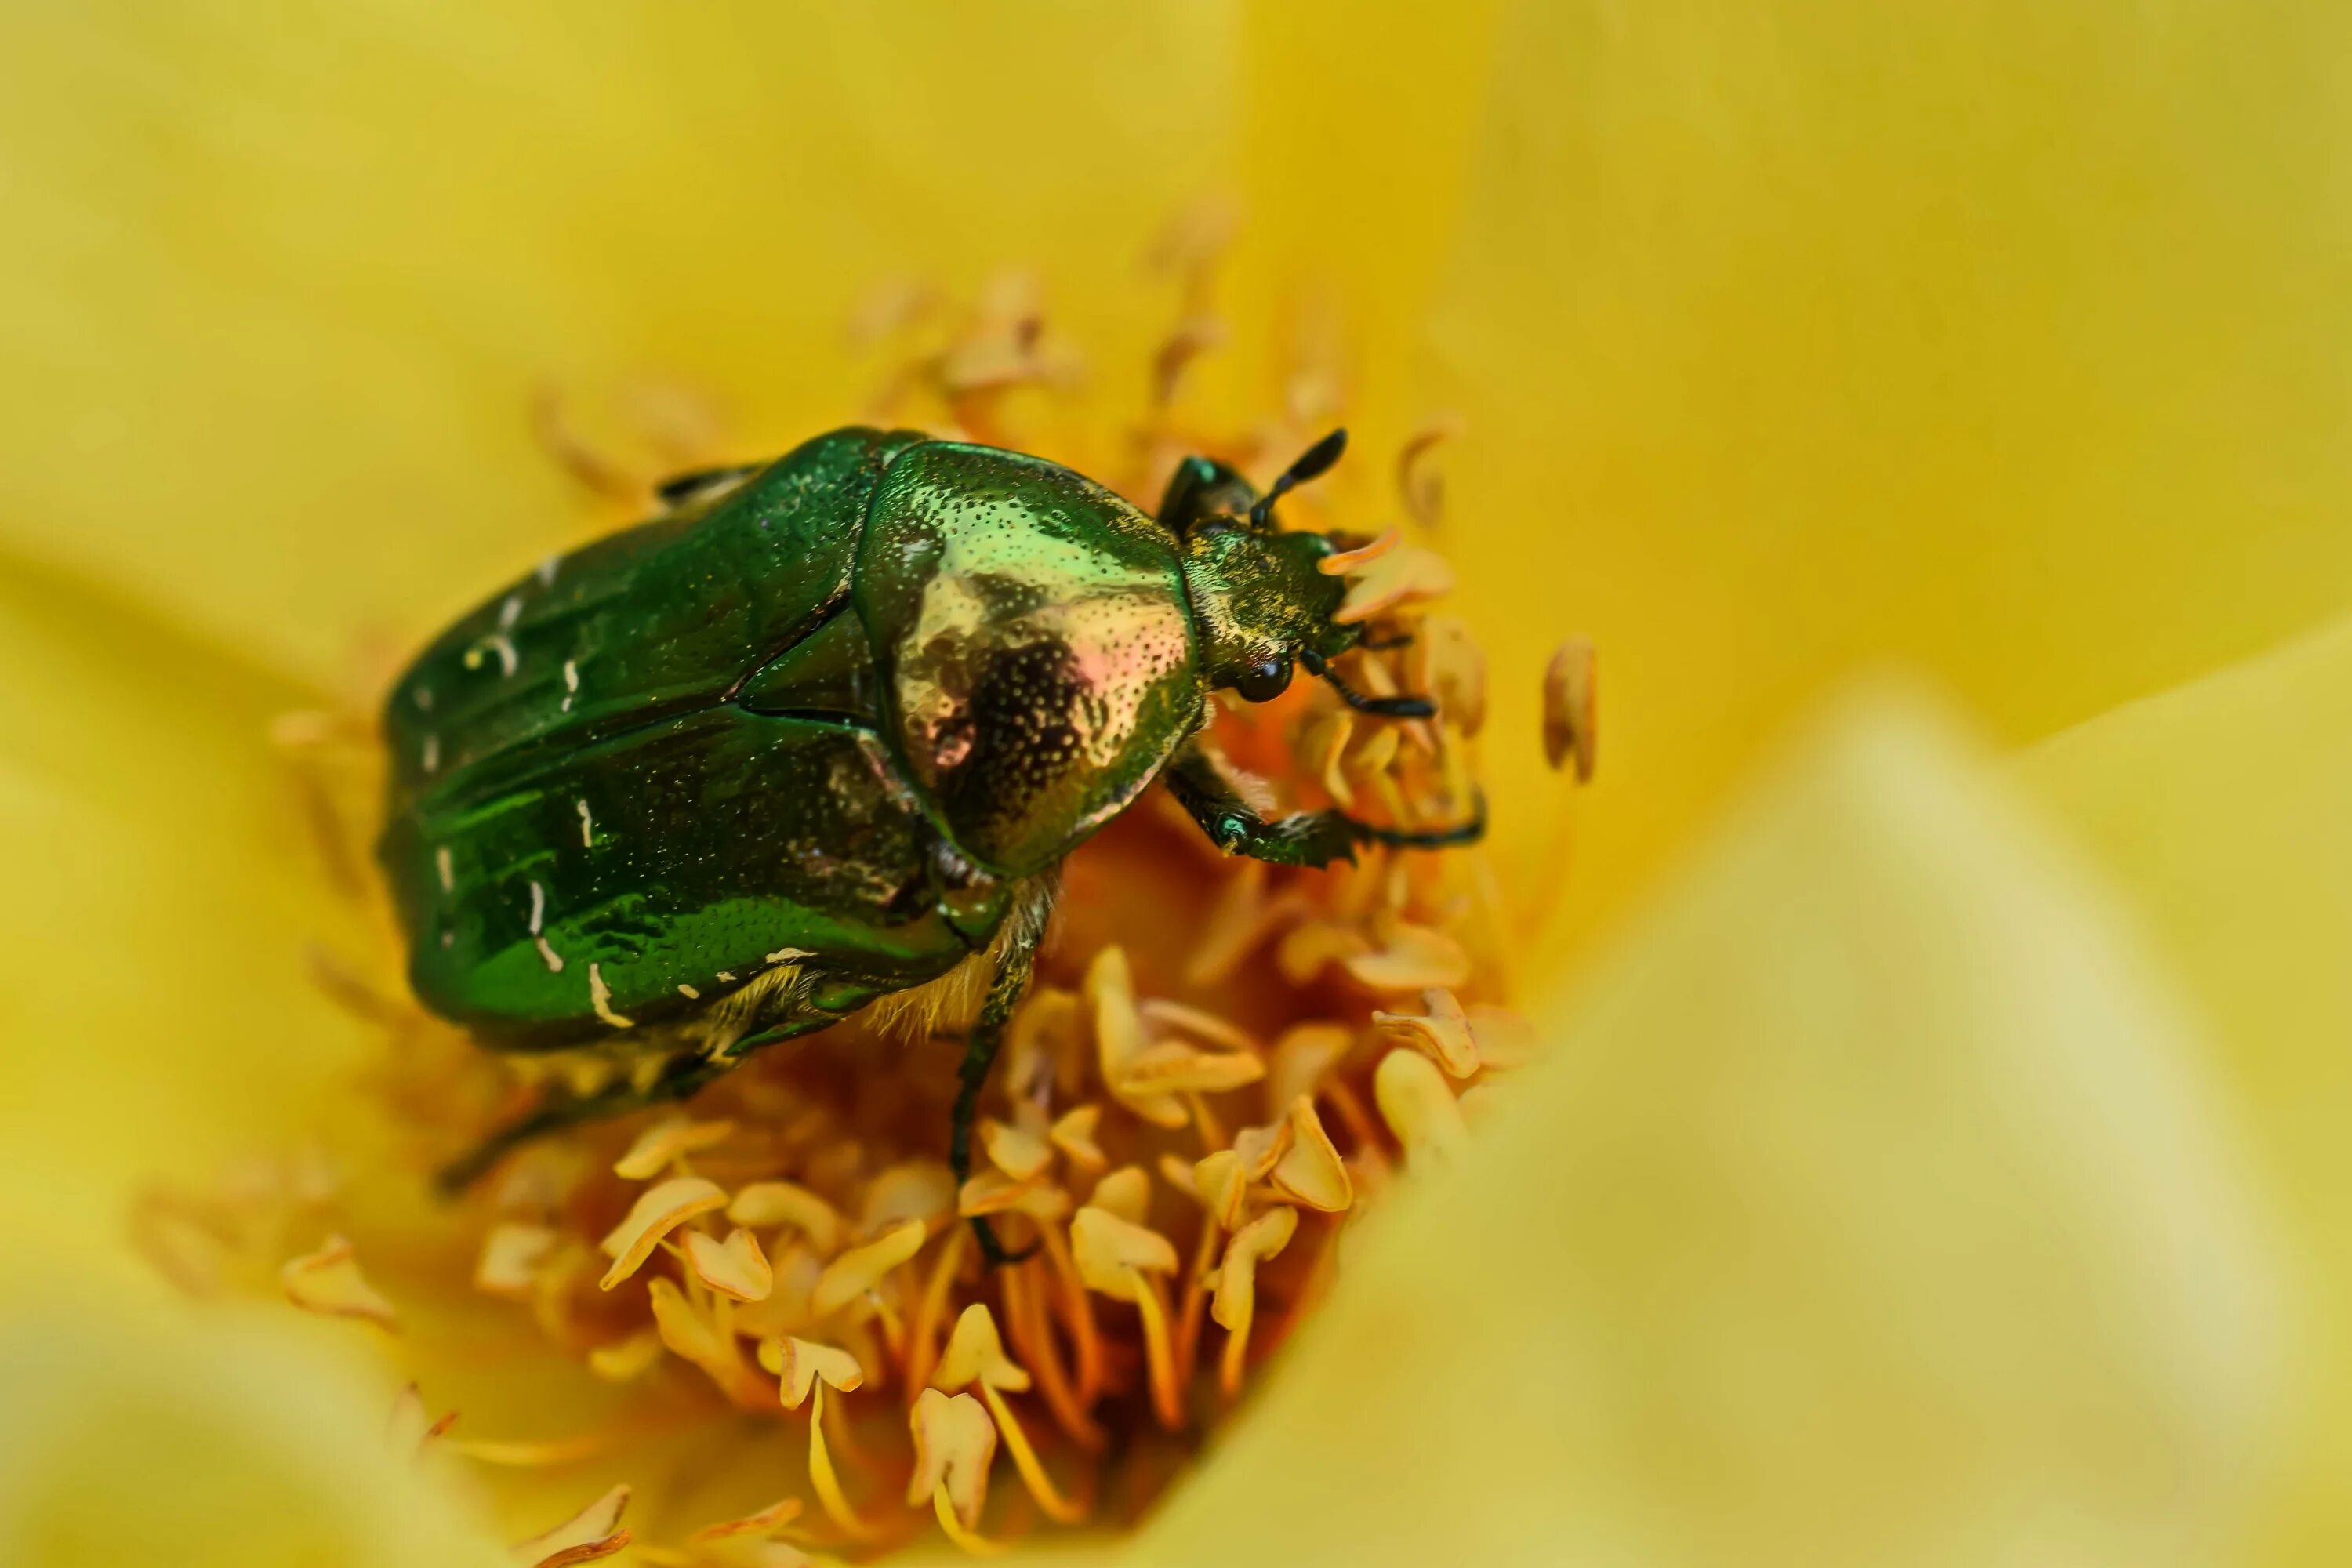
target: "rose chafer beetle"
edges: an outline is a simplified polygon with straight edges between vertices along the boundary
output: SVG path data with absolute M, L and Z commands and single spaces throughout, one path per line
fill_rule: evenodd
M 1335 811 L 1263 816 L 1200 741 L 1212 689 L 1270 700 L 1302 666 L 1361 711 L 1426 718 L 1424 699 L 1362 697 L 1328 668 L 1363 632 L 1335 621 L 1346 584 L 1318 568 L 1339 547 L 1326 535 L 1275 528 L 1275 502 L 1339 459 L 1344 432 L 1318 443 L 1261 496 L 1232 468 L 1197 456 L 1180 464 L 1155 520 L 1083 476 L 1030 456 L 898 432 L 851 427 L 818 437 L 769 465 L 690 474 L 660 488 L 664 515 L 549 563 L 446 628 L 398 679 L 384 711 L 393 766 L 381 856 L 405 931 L 418 997 L 495 1050 L 591 1053 L 615 1070 L 598 1090 L 559 1089 L 446 1174 L 462 1184 L 520 1141 L 566 1124 L 688 1096 L 756 1048 L 825 1027 L 883 998 L 922 996 L 971 1018 L 949 1140 L 956 1178 L 968 1175 L 971 1123 L 1002 1033 L 1027 985 L 1062 859 L 1159 779 L 1222 848 L 1278 864 L 1321 866 L 1370 843 L 1429 848 L 1475 840 L 1484 816 L 1433 832 L 1370 825 Z

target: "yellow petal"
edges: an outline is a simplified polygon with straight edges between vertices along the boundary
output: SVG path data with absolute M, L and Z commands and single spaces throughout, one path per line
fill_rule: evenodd
M 1399 1189 L 1248 1415 L 1148 1529 L 1134 1556 L 1146 1563 L 1728 1561 L 1800 1563 L 1981 1561 L 2008 1555 L 2061 1519 L 2069 1562 L 2126 1565 L 2195 1560 L 2246 1499 L 2281 1369 L 2267 1228 L 2199 1081 L 2192 1038 L 2076 866 L 1937 728 L 1895 709 L 1850 719 L 1767 788 L 1603 967 L 1465 1160 Z
M 9 1455 L 9 1482 L 0 1506 L 0 1561 L 51 1568 L 166 1563 L 180 1568 L 305 1568 L 327 1563 L 358 1568 L 409 1568 L 419 1563 L 488 1568 L 509 1562 L 493 1535 L 407 1451 L 385 1443 L 381 1370 L 343 1359 L 348 1330 L 321 1342 L 282 1311 L 259 1323 L 238 1313 L 160 1326 L 130 1314 L 118 1300 L 68 1300 L 39 1317 L 11 1316 L 0 1329 L 0 1451 Z
M 0 1184 L 0 1211 L 18 1246 L 0 1252 L 0 1287 L 21 1277 L 46 1292 L 47 1247 L 75 1237 L 109 1247 L 108 1263 L 126 1281 L 148 1273 L 119 1243 L 140 1189 L 160 1175 L 184 1176 L 299 1140 L 355 1066 L 362 1028 L 313 982 L 303 955 L 315 945 L 364 953 L 364 928 L 324 888 L 286 761 L 267 740 L 272 717 L 316 697 L 147 622 L 84 586 L 14 563 L 0 570 L 0 666 L 24 677 L 0 682 L 0 855 L 11 896 L 0 900 L 0 942 L 16 975 L 6 1009 L 11 1091 L 0 1097 L 0 1132 L 13 1179 Z
M 726 1207 L 729 1200 L 724 1191 L 704 1178 L 688 1176 L 670 1178 L 641 1193 L 624 1219 L 602 1239 L 601 1247 L 614 1261 L 599 1282 L 601 1289 L 609 1290 L 635 1273 L 671 1229 L 700 1215 Z
M 329 8 L 268 20 L 248 15 L 21 17 L 0 38 L 0 99 L 14 109 L 5 226 L 28 238 L 0 264 L 0 328 L 17 350 L 0 414 L 19 438 L 1 538 L 162 605 L 196 627 L 315 676 L 342 671 L 358 631 L 388 626 L 403 643 L 575 535 L 585 517 L 575 485 L 529 437 L 534 398 L 553 385 L 582 439 L 638 480 L 706 460 L 780 451 L 862 405 L 875 372 L 844 345 L 839 326 L 859 291 L 897 269 L 969 277 L 1022 250 L 1051 263 L 1054 306 L 1088 321 L 1087 348 L 1139 364 L 1159 321 L 1124 319 L 1141 245 L 1170 211 L 1212 181 L 1233 143 L 1231 21 L 1220 15 L 1120 6 L 1032 28 L 946 4 L 886 14 L 730 4 L 687 14 L 626 14 L 586 33 L 551 16 L 511 18 L 483 55 L 479 18 L 462 7 L 424 8 L 376 25 Z M 151 132 L 183 148 L 169 202 L 155 202 Z
M 2352 1304 L 2352 1082 L 2344 1070 L 2352 1019 L 2346 955 L 2352 952 L 2352 624 L 2340 623 L 2263 658 L 2092 721 L 2028 752 L 2017 765 L 2021 777 L 2073 827 L 2124 887 L 2216 1034 L 2228 1085 L 2249 1109 L 2265 1165 L 2280 1182 L 2289 1234 L 2315 1298 L 2306 1315 L 2321 1340 L 2308 1358 L 2278 1537 L 2307 1542 L 2314 1562 L 2352 1551 L 2352 1499 L 2339 1483 L 2352 1463 L 2352 1357 L 2346 1354 Z
M 1588 634 L 1610 668 L 1612 722 L 1627 771 L 1604 769 L 1580 809 L 1561 950 L 1609 924 L 1789 715 L 1843 671 L 1893 657 L 1934 671 L 2005 742 L 2032 738 L 2204 672 L 2338 611 L 2352 576 L 2352 466 L 2342 460 L 2335 366 L 2352 362 L 2352 295 L 2338 235 L 2348 201 L 2323 149 L 2343 141 L 2342 94 L 2306 65 L 2345 47 L 2343 15 L 2298 4 L 2153 13 L 2105 0 L 1997 0 L 1959 8 L 1828 0 L 1794 8 L 1516 4 L 1506 10 L 1432 336 L 1467 434 L 1447 450 L 1444 543 L 1461 578 L 1455 608 L 1488 639 L 1496 718 L 1488 730 L 1498 861 L 1527 898 L 1557 874 L 1555 782 L 1538 756 L 1536 673 L 1562 636 Z M 1384 428 L 1408 430 L 1419 389 L 1387 405 Z M 1297 231 L 1330 221 L 1306 203 Z

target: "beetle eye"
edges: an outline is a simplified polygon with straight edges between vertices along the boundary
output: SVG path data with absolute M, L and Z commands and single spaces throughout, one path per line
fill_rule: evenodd
M 1283 658 L 1267 660 L 1250 670 L 1234 682 L 1234 690 L 1246 700 L 1255 703 L 1269 701 L 1282 695 L 1290 682 L 1293 671 L 1291 659 Z

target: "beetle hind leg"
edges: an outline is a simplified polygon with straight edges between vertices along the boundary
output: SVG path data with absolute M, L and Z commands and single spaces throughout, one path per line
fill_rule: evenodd
M 726 1069 L 725 1064 L 682 1057 L 644 1086 L 625 1079 L 585 1096 L 551 1085 L 532 1110 L 488 1134 L 479 1144 L 436 1173 L 436 1184 L 444 1194 L 454 1195 L 468 1188 L 516 1148 L 568 1127 L 624 1115 L 659 1104 L 688 1099 Z
M 610 1119 L 688 1099 L 731 1068 L 751 1050 L 822 1027 L 836 1020 L 802 1017 L 732 1039 L 719 1054 L 683 1054 L 674 1057 L 648 1079 L 626 1079 L 583 1095 L 560 1086 L 551 1086 L 533 1109 L 488 1135 L 479 1144 L 436 1173 L 436 1184 L 444 1194 L 455 1195 L 473 1184 L 516 1148 L 566 1128 Z

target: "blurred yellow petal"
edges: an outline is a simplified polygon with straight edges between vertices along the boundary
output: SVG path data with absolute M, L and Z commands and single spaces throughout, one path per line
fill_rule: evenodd
M 1594 977 L 1545 1059 L 1518 1073 L 1456 1167 L 1415 1180 L 1364 1235 L 1348 1274 L 1258 1403 L 1137 1544 L 1133 1563 L 1780 1563 L 1826 1565 L 2063 1560 L 2134 1567 L 2199 1560 L 2231 1541 L 2278 1374 L 2278 1313 L 2263 1215 L 2229 1156 L 2189 1035 L 2091 882 L 1932 718 L 1885 699 L 1849 713 L 1763 792 Z
M 2352 101 L 2327 68 L 2352 46 L 2352 12 L 2291 0 L 1998 0 L 1959 6 L 1829 0 L 1758 6 L 1527 0 L 1503 21 L 1493 90 L 1434 332 L 1446 395 L 1467 414 L 1466 436 L 1441 456 L 1451 487 L 1439 540 L 1460 571 L 1464 616 L 1491 640 L 1497 826 L 1507 852 L 1551 830 L 1535 754 L 1536 669 L 1563 634 L 1592 635 L 1607 671 L 1604 759 L 1579 834 L 1573 925 L 1595 930 L 1795 710 L 1855 662 L 1899 657 L 1937 673 L 2002 741 L 2034 737 L 2249 654 L 2344 605 L 2352 584 L 2352 447 L 2343 440 L 2352 356 L 2352 197 L 2335 153 L 2352 136 Z
M 221 1320 L 164 1334 L 102 1309 L 16 1318 L 0 1330 L 0 1561 L 30 1568 L 108 1568 L 121 1563 L 170 1563 L 175 1568 L 411 1568 L 421 1563 L 491 1568 L 508 1562 L 485 1531 L 455 1505 L 412 1447 L 396 1450 L 386 1431 L 391 1397 L 373 1398 L 343 1363 L 295 1343 L 280 1321 L 263 1325 Z
M 2280 1541 L 2297 1544 L 2296 1561 L 2336 1562 L 2352 1553 L 2352 623 L 2342 622 L 2264 658 L 2098 719 L 2028 752 L 2019 770 L 2133 894 L 2167 958 L 2211 1022 L 2234 1087 L 2250 1104 L 2265 1163 L 2278 1178 L 2298 1256 L 2307 1260 L 2316 1295 L 2310 1319 L 2326 1336 L 2307 1359 L 2292 1490 L 2275 1523 Z
M 1143 363 L 1160 322 L 1132 310 L 1137 253 L 1171 209 L 1214 179 L 1230 148 L 1234 26 L 1223 5 L 1055 9 L 1047 26 L 952 2 L 877 8 L 744 3 L 605 8 L 299 5 L 267 14 L 189 3 L 121 10 L 12 9 L 0 26 L 0 225 L 16 238 L 0 259 L 0 331 L 13 367 L 0 395 L 13 456 L 0 479 L 0 540 L 123 587 L 283 667 L 319 675 L 344 669 L 363 630 L 408 639 L 567 538 L 580 515 L 569 481 L 531 442 L 534 395 L 560 388 L 587 437 L 653 468 L 780 449 L 856 408 L 874 376 L 842 344 L 850 304 L 879 277 L 925 273 L 964 283 L 1008 263 L 1043 268 L 1057 321 L 1107 364 Z
M 0 668 L 16 673 L 0 684 L 0 863 L 11 896 L 0 901 L 0 940 L 11 977 L 1 1010 L 9 1090 L 0 1097 L 0 1144 L 9 1151 L 0 1205 L 14 1235 L 118 1247 L 135 1188 L 147 1177 L 202 1173 L 257 1152 L 291 1144 L 315 1119 L 321 1091 L 354 1061 L 358 1033 L 305 973 L 307 949 L 339 933 L 284 766 L 266 740 L 271 720 L 304 695 L 237 660 L 164 630 L 113 600 L 53 574 L 0 567 Z M 42 1251 L 20 1246 L 0 1254 L 0 1294 Z

